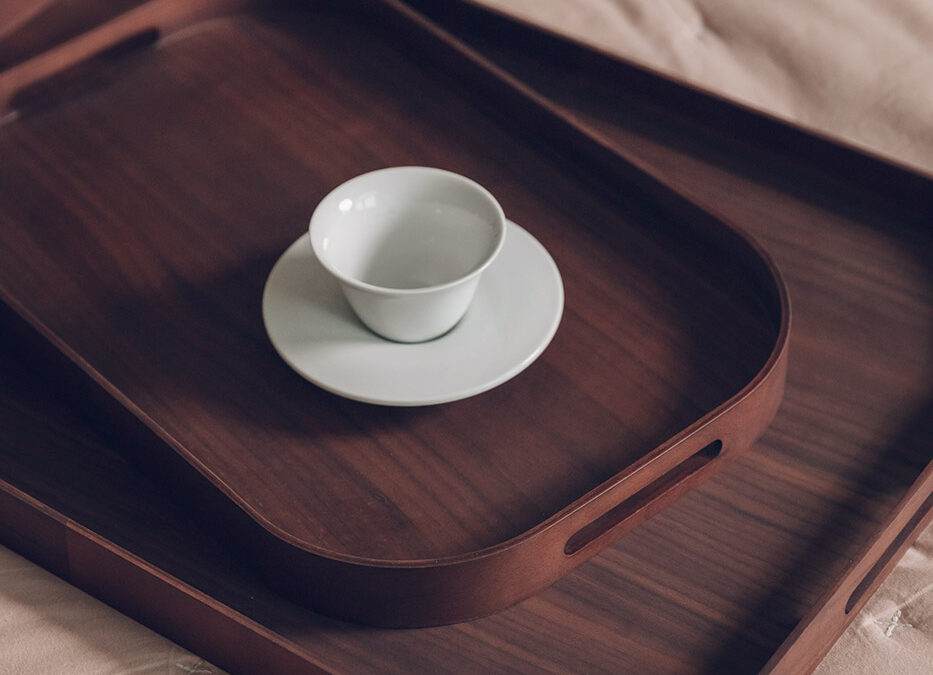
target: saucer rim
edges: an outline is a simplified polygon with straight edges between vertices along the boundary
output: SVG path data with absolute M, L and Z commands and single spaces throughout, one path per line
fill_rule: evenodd
M 541 331 L 534 349 L 493 378 L 480 384 L 465 388 L 452 389 L 447 393 L 433 397 L 403 398 L 374 397 L 348 391 L 315 379 L 304 369 L 297 366 L 278 346 L 272 336 L 266 302 L 270 281 L 277 266 L 291 248 L 310 236 L 307 230 L 281 253 L 267 276 L 262 295 L 262 317 L 267 338 L 280 358 L 297 374 L 315 386 L 336 396 L 366 404 L 393 407 L 417 407 L 437 405 L 459 401 L 487 392 L 514 378 L 535 362 L 551 343 L 562 320 L 565 304 L 565 295 L 562 276 L 552 256 L 534 235 L 510 219 L 506 219 L 506 240 L 511 235 L 527 237 L 527 242 L 541 257 L 550 272 L 549 276 L 555 281 L 555 309 L 546 329 Z M 397 343 L 399 348 L 409 350 L 425 343 Z M 501 262 L 504 248 L 485 271 Z M 392 341 L 379 336 L 363 325 L 364 330 L 391 345 Z M 448 333 L 429 342 L 443 340 L 461 324 L 457 323 Z M 482 288 L 483 280 L 481 276 L 477 293 Z M 469 313 L 461 321 L 468 320 Z

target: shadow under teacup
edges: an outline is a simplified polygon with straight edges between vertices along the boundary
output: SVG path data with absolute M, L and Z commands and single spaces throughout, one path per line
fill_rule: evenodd
M 470 305 L 482 272 L 501 251 L 507 226 L 502 208 L 486 189 L 466 177 L 440 169 L 424 167 L 394 167 L 363 174 L 338 186 L 321 201 L 312 215 L 309 228 L 312 248 L 319 261 L 339 282 L 345 297 L 360 320 L 378 335 L 400 342 L 421 342 L 441 336 L 456 325 Z

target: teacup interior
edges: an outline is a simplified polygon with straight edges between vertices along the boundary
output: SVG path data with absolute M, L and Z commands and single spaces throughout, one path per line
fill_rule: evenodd
M 411 289 L 437 286 L 455 281 L 468 275 L 489 260 L 498 246 L 503 225 L 494 201 L 469 182 L 438 172 L 439 175 L 412 173 L 410 180 L 364 181 L 329 195 L 315 216 L 313 236 L 319 239 L 315 247 L 324 262 L 345 277 L 378 287 L 394 289 Z

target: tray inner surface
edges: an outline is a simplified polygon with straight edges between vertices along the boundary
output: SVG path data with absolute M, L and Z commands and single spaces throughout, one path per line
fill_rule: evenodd
M 190 462 L 226 486 L 231 497 L 298 541 L 348 555 L 398 560 L 440 557 L 470 552 L 514 537 L 565 507 L 739 391 L 763 364 L 774 342 L 774 325 L 738 269 L 713 246 L 626 185 L 600 183 L 589 166 L 560 159 L 535 135 L 519 136 L 506 108 L 481 106 L 468 90 L 400 43 L 342 13 L 318 12 L 214 20 L 167 39 L 96 88 L 37 107 L 0 130 L 0 284 L 182 447 Z M 472 177 L 496 194 L 509 217 L 533 233 L 552 252 L 565 282 L 566 310 L 555 340 L 537 363 L 505 386 L 466 401 L 421 409 L 388 409 L 343 400 L 312 387 L 281 363 L 265 337 L 259 308 L 263 283 L 277 256 L 304 231 L 313 206 L 332 186 L 365 170 L 404 164 L 437 165 Z
M 786 394 L 773 425 L 743 460 L 642 529 L 640 536 L 690 508 L 691 524 L 715 540 L 715 527 L 726 533 L 718 564 L 739 579 L 769 588 L 753 600 L 745 599 L 741 630 L 755 636 L 751 644 L 736 636 L 717 648 L 717 656 L 696 669 L 705 672 L 753 672 L 765 664 L 792 625 L 825 602 L 824 592 L 843 579 L 908 488 L 931 462 L 930 437 L 933 429 L 933 237 L 929 222 L 933 193 L 929 179 L 722 102 L 556 38 L 484 15 L 442 11 L 459 3 L 415 3 L 428 11 L 434 8 L 450 30 L 602 136 L 622 155 L 636 158 L 665 181 L 689 192 L 750 232 L 773 255 L 787 282 L 794 313 Z M 817 623 L 819 651 L 809 654 L 813 668 L 847 624 L 840 615 L 833 627 Z M 703 520 L 696 499 L 709 494 L 715 516 Z M 868 599 L 855 576 L 849 602 Z M 672 527 L 671 556 L 684 532 Z M 801 672 L 800 661 L 779 672 Z M 745 511 L 745 524 L 728 513 Z M 630 535 L 621 546 L 630 549 L 636 537 Z
M 453 672 L 528 668 L 529 662 L 553 670 L 633 672 L 757 672 L 797 621 L 832 583 L 929 457 L 929 348 L 931 341 L 929 259 L 931 243 L 926 214 L 907 216 L 878 195 L 876 178 L 840 183 L 834 169 L 809 166 L 799 158 L 784 164 L 741 147 L 742 134 L 730 127 L 727 141 L 711 132 L 717 121 L 699 114 L 685 131 L 670 118 L 693 113 L 633 92 L 628 82 L 613 80 L 605 127 L 618 135 L 619 147 L 657 164 L 765 241 L 782 266 L 795 301 L 795 319 L 787 400 L 773 426 L 745 457 L 540 594 L 498 615 L 470 623 L 416 631 L 358 629 L 304 612 L 264 592 L 190 524 L 190 511 L 175 508 L 107 448 L 73 412 L 26 389 L 58 387 L 58 381 L 43 381 L 14 360 L 15 348 L 0 350 L 3 442 L 0 452 L 2 478 L 223 601 L 302 645 L 337 672 Z M 4 541 L 56 571 L 62 567 L 46 553 L 57 548 L 33 529 L 17 538 L 17 523 L 4 527 Z M 558 77 L 562 52 L 539 47 L 526 75 L 545 69 L 553 82 L 548 94 L 557 98 L 581 73 Z M 208 653 L 203 630 L 168 632 L 231 671 L 237 667 L 229 649 Z M 153 616 L 136 605 L 114 602 L 115 594 L 139 600 L 120 580 L 92 589 L 143 621 Z M 641 116 L 667 132 L 660 140 L 630 118 Z M 511 34 L 484 25 L 483 37 Z M 567 104 L 582 107 L 585 97 L 575 96 Z

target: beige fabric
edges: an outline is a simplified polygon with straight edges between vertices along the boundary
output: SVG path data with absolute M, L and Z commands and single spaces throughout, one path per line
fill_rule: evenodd
M 106 674 L 217 675 L 223 672 L 148 629 L 0 545 L 0 675 L 20 675 L 26 673 L 88 675 Z
M 679 75 L 705 88 L 933 173 L 933 3 L 928 0 L 613 0 L 477 0 L 485 4 L 662 71 Z
M 817 669 L 814 675 L 875 675 L 893 673 L 900 675 L 930 675 L 933 671 L 933 526 L 927 528 L 915 544 L 904 556 Z

